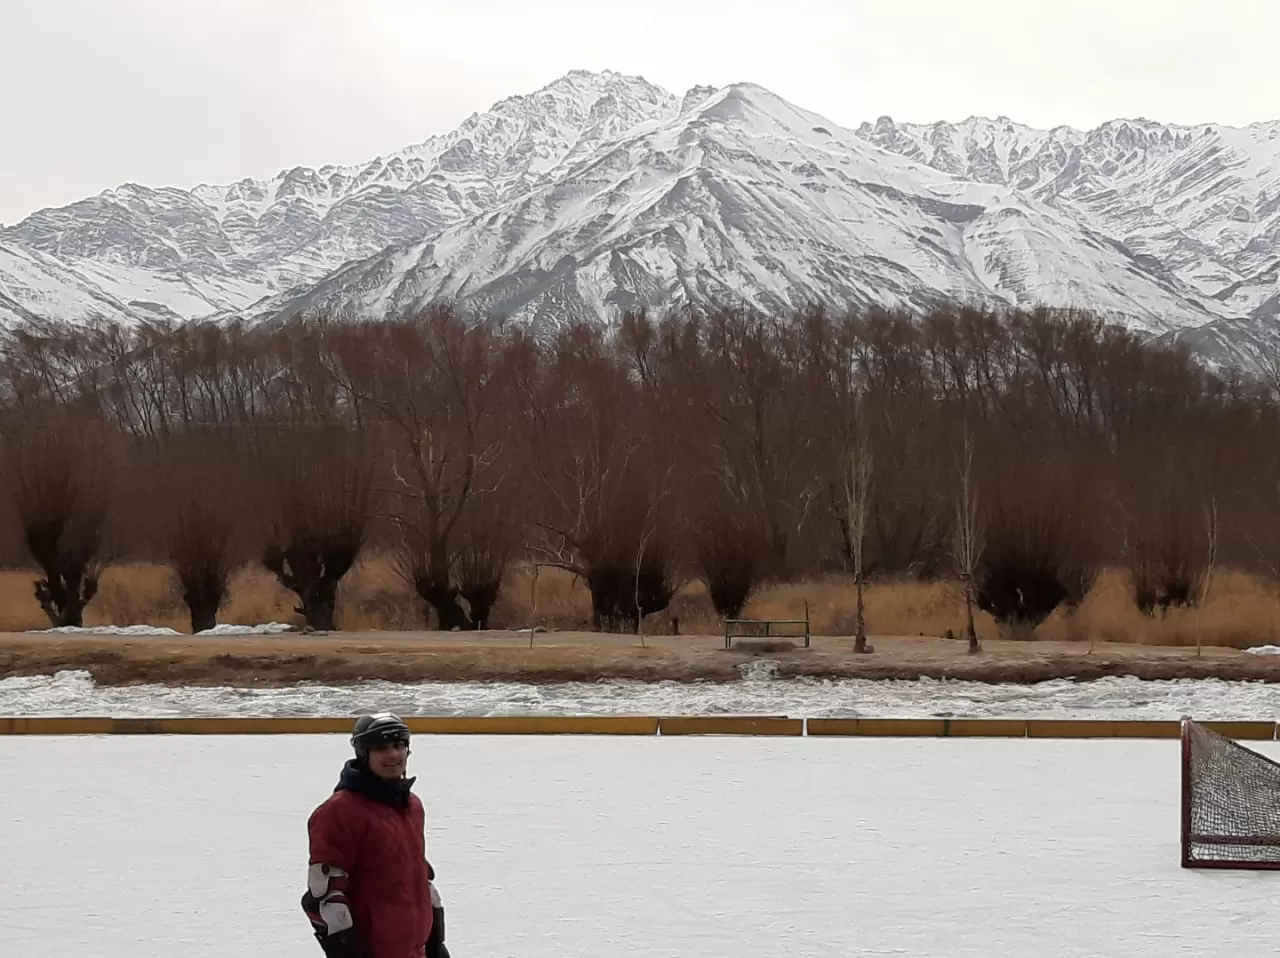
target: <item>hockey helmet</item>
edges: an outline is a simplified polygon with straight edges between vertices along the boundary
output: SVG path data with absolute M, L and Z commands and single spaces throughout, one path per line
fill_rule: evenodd
M 411 733 L 407 725 L 397 716 L 389 712 L 361 715 L 355 722 L 351 742 L 357 756 L 362 762 L 367 761 L 369 752 L 375 747 L 381 744 L 395 742 L 409 743 Z

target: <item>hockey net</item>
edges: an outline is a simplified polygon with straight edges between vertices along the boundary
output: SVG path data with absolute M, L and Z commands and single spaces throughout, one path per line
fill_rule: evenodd
M 1182 866 L 1251 869 L 1280 869 L 1280 764 L 1190 719 L 1183 719 L 1181 732 L 1182 752 Z

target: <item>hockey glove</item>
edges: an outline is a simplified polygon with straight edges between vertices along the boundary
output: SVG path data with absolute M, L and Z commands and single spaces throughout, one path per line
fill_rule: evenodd
M 433 882 L 429 882 L 433 915 L 432 929 L 424 950 L 425 958 L 449 958 L 449 953 L 444 943 L 445 937 L 445 915 L 442 900 Z
M 331 935 L 317 938 L 326 958 L 370 958 L 370 954 L 364 942 L 354 929 L 350 928 Z

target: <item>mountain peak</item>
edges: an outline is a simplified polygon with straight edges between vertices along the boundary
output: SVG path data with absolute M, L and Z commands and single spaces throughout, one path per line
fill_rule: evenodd
M 708 85 L 696 85 L 688 90 L 682 98 L 680 108 L 682 114 L 698 107 L 709 98 L 718 92 L 716 87 Z
M 609 70 L 593 71 L 574 69 L 530 93 L 510 96 L 494 103 L 487 112 L 510 114 L 554 108 L 576 108 L 587 113 L 599 99 L 610 97 L 623 101 L 635 101 L 652 104 L 671 104 L 676 98 L 668 91 L 650 82 L 641 76 L 624 74 Z

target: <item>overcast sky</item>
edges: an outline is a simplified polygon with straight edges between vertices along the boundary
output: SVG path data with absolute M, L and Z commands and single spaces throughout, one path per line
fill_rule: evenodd
M 1280 118 L 1280 82 L 1268 44 L 1280 35 L 1280 0 L 763 0 L 755 7 L 742 0 L 298 0 L 0 0 L 0 222 L 10 223 L 43 206 L 61 205 L 127 181 L 182 186 L 267 176 L 286 166 L 359 162 L 447 130 L 506 95 L 528 92 L 575 68 L 632 72 L 679 93 L 694 85 L 751 81 L 847 127 L 885 115 L 916 122 L 1003 114 L 1032 125 L 1089 127 L 1118 116 L 1143 116 L 1168 122 L 1241 124 Z

